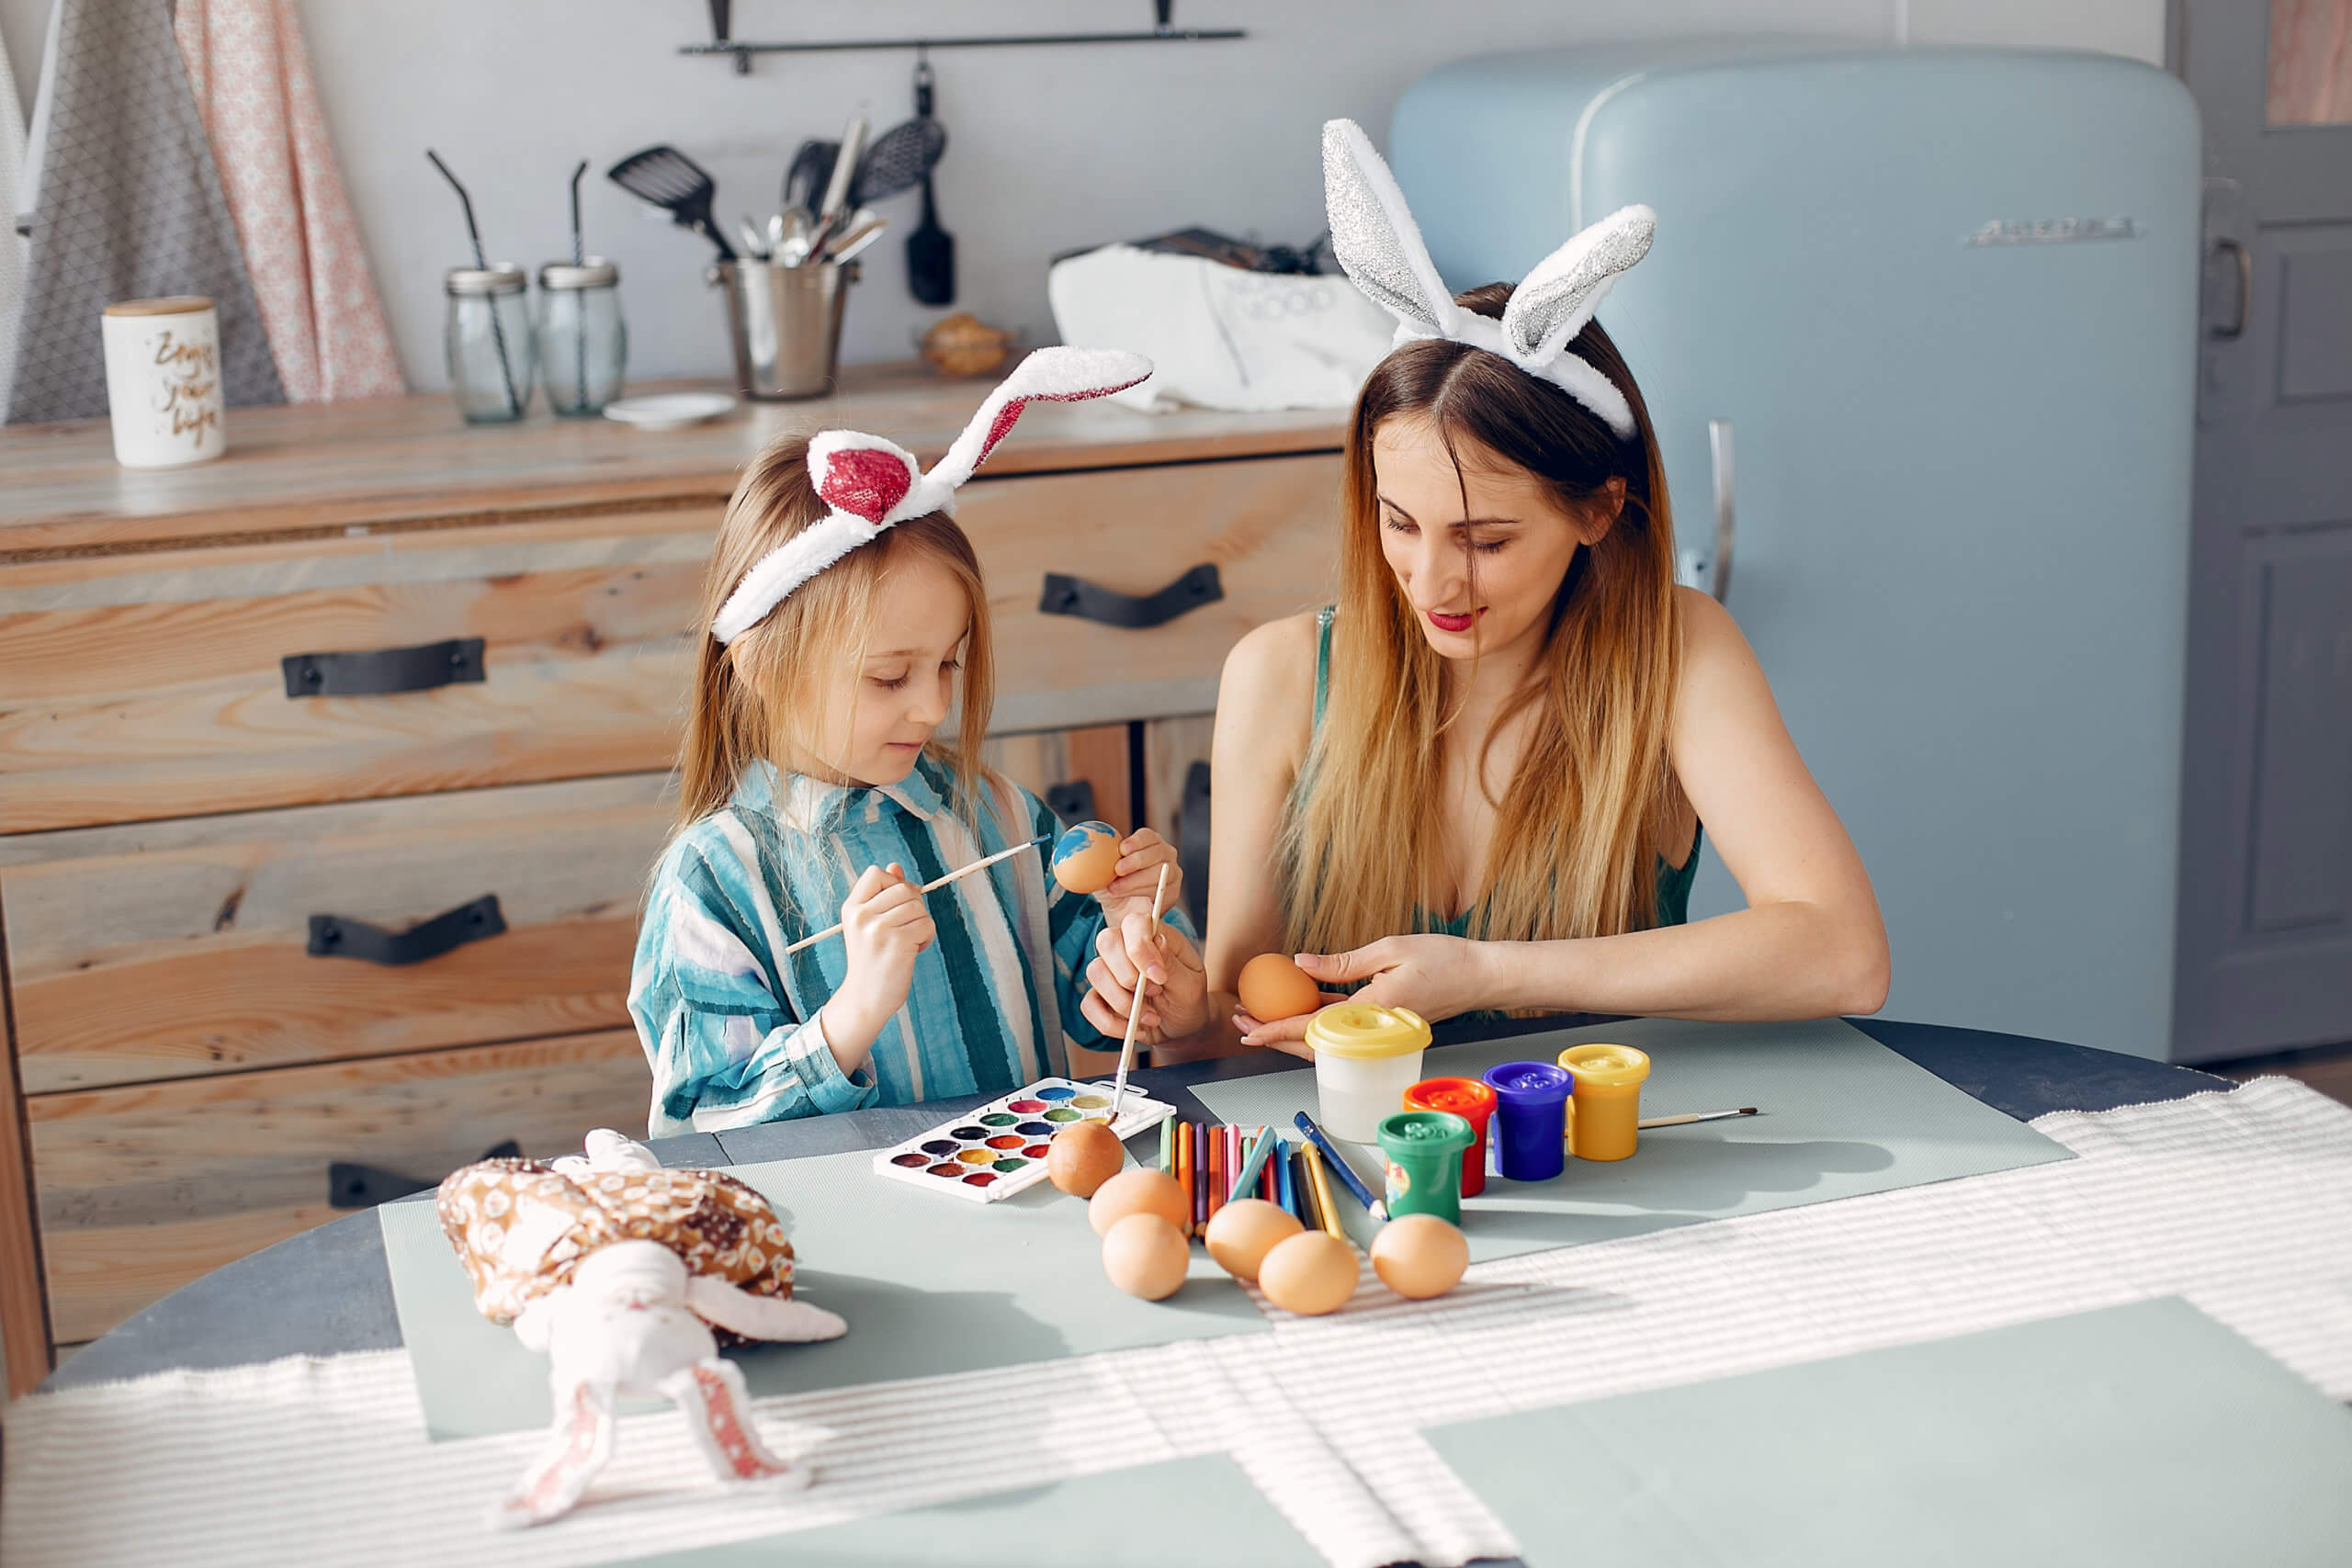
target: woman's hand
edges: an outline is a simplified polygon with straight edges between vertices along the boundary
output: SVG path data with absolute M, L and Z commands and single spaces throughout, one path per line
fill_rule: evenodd
M 1086 969 L 1091 988 L 1081 1001 L 1082 1016 L 1112 1040 L 1124 1042 L 1128 1012 L 1138 981 L 1144 987 L 1144 1000 L 1136 1036 L 1139 1043 L 1153 1044 L 1194 1034 L 1208 1022 L 1209 1010 L 1204 970 L 1200 955 L 1181 931 L 1150 921 L 1148 911 L 1129 914 L 1120 928 L 1106 928 L 1097 938 L 1098 953 Z
M 1490 944 L 1437 933 L 1385 937 L 1341 955 L 1298 954 L 1295 961 L 1309 977 L 1325 986 L 1368 981 L 1351 996 L 1328 990 L 1322 993 L 1319 1006 L 1349 999 L 1407 1009 L 1432 1022 L 1488 1005 L 1487 958 Z M 1245 1044 L 1269 1046 L 1305 1057 L 1313 1055 L 1303 1043 L 1312 1012 L 1266 1023 L 1244 1012 L 1234 1017 Z
M 1140 914 L 1147 920 L 1181 904 L 1182 879 L 1174 847 L 1150 829 L 1141 829 L 1120 842 L 1121 858 L 1115 863 L 1114 879 L 1094 895 L 1105 916 L 1106 929 L 1122 929 L 1133 915 Z M 1168 872 L 1164 902 L 1156 912 L 1153 904 L 1162 865 Z M 1124 1013 L 1119 1030 L 1124 1035 Z
M 935 941 L 936 931 L 920 887 L 909 881 L 900 866 L 894 863 L 886 869 L 869 867 L 857 880 L 841 908 L 847 963 L 843 982 L 819 1012 L 825 1038 L 845 1075 L 862 1066 L 883 1026 L 905 1004 L 917 955 Z

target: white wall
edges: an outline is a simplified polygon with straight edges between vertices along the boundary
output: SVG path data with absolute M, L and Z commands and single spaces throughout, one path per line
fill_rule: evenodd
M 1181 0 L 1179 24 L 1247 26 L 1241 42 L 951 51 L 934 55 L 938 112 L 952 139 L 937 179 L 942 223 L 956 237 L 960 308 L 1051 342 L 1044 269 L 1055 252 L 1194 224 L 1300 244 L 1320 231 L 1317 127 L 1335 113 L 1355 117 L 1380 137 L 1397 95 L 1432 63 L 1468 55 L 1609 38 L 1790 31 L 1884 39 L 2091 48 L 2161 61 L 2164 0 Z M 911 56 L 900 52 L 763 57 L 741 78 L 723 61 L 677 56 L 675 46 L 705 36 L 706 8 L 693 0 L 300 0 L 320 85 L 410 381 L 420 389 L 443 387 L 439 275 L 468 257 L 457 202 L 422 155 L 430 144 L 469 182 L 492 256 L 532 265 L 567 253 L 565 180 L 578 158 L 593 160 L 582 198 L 590 248 L 621 262 L 635 377 L 721 374 L 728 363 L 719 300 L 699 280 L 709 248 L 687 231 L 639 220 L 640 207 L 601 175 L 619 156 L 657 141 L 674 143 L 717 175 L 721 220 L 773 210 L 785 164 L 803 138 L 833 135 L 850 112 L 866 112 L 877 131 L 910 114 Z M 1122 28 L 1148 23 L 1146 0 L 737 0 L 734 31 L 744 38 Z M 899 236 L 915 223 L 915 197 L 888 205 L 898 231 L 867 254 L 866 278 L 850 303 L 844 356 L 854 361 L 903 358 L 934 312 L 906 295 Z M 0 0 L 0 29 L 28 107 L 51 0 Z

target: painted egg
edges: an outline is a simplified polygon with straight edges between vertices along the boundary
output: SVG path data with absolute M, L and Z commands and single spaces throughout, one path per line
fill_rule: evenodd
M 1102 1262 L 1105 1274 L 1118 1290 L 1141 1299 L 1159 1301 L 1175 1292 L 1183 1283 L 1190 1266 L 1190 1247 L 1182 1233 L 1175 1224 L 1151 1213 L 1134 1213 L 1121 1219 L 1102 1238 Z
M 1238 992 L 1244 1010 L 1259 1021 L 1270 1022 L 1317 1010 L 1322 1004 L 1317 984 L 1288 956 L 1280 953 L 1263 953 L 1247 962 L 1238 980 Z
M 1098 821 L 1086 821 L 1069 829 L 1057 840 L 1051 859 L 1051 869 L 1057 883 L 1069 891 L 1081 894 L 1095 894 L 1114 880 L 1119 854 L 1120 835 L 1110 825 Z
M 1429 1299 L 1447 1292 L 1458 1283 L 1470 1261 L 1468 1241 L 1460 1229 L 1434 1214 L 1418 1213 L 1396 1217 L 1384 1225 L 1371 1247 L 1371 1258 L 1376 1274 L 1393 1292 L 1411 1299 Z
M 1189 1219 L 1189 1199 L 1174 1178 L 1154 1168 L 1139 1168 L 1118 1172 L 1096 1190 L 1089 1202 L 1089 1222 L 1098 1235 L 1105 1235 L 1117 1222 L 1136 1213 L 1154 1213 L 1182 1230 Z
M 1083 1120 L 1056 1134 L 1049 1144 L 1046 1162 L 1049 1179 L 1062 1192 L 1088 1199 L 1120 1170 L 1125 1162 L 1124 1146 L 1104 1122 Z
M 1216 1262 L 1235 1279 L 1256 1283 L 1263 1258 L 1273 1247 L 1302 1231 L 1303 1225 L 1295 1216 L 1279 1205 L 1257 1199 L 1245 1199 L 1226 1203 L 1211 1220 L 1206 1230 L 1206 1247 Z
M 1351 1246 L 1321 1230 L 1306 1230 L 1278 1243 L 1262 1258 L 1257 1283 L 1275 1306 L 1300 1315 L 1320 1315 L 1336 1310 L 1352 1297 L 1359 1277 L 1358 1257 Z

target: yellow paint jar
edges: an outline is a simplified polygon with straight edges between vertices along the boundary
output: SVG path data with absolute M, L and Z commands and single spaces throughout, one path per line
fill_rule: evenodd
M 1575 1078 L 1567 1133 L 1571 1151 L 1577 1158 L 1599 1161 L 1625 1159 L 1636 1151 L 1640 1087 L 1650 1072 L 1649 1057 L 1638 1049 L 1613 1043 L 1590 1043 L 1566 1048 L 1555 1058 Z

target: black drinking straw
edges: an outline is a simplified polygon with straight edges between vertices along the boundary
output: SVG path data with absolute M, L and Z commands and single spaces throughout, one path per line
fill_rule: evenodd
M 457 193 L 459 197 L 478 270 L 488 270 L 485 254 L 468 192 L 444 162 L 429 147 L 424 153 Z M 501 368 L 509 415 L 520 416 L 520 402 L 514 382 L 503 325 L 499 319 L 494 295 L 485 295 Z
M 580 203 L 580 180 L 589 166 L 589 160 L 579 162 L 571 177 L 570 190 L 573 265 L 577 267 L 584 265 Z M 587 328 L 584 290 L 576 290 L 576 312 L 580 317 L 576 340 L 576 386 L 579 407 L 584 408 L 587 401 L 585 380 L 585 338 Z

